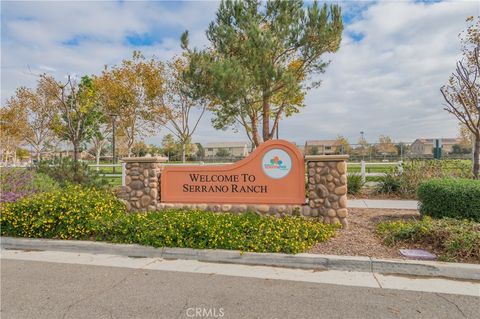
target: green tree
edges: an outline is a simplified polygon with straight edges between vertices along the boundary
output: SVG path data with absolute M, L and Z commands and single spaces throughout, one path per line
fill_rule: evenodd
M 74 163 L 73 167 L 75 171 L 78 169 L 78 160 L 81 144 L 89 141 L 98 129 L 101 116 L 101 110 L 96 99 L 96 92 L 91 78 L 87 76 L 82 77 L 79 83 L 69 75 L 65 83 L 57 82 L 53 77 L 46 75 L 42 75 L 40 81 L 45 88 L 52 99 L 56 100 L 55 106 L 58 113 L 55 118 L 52 125 L 54 130 L 60 139 L 68 141 L 73 145 L 73 159 Z
M 35 152 L 37 161 L 39 161 L 49 142 L 54 139 L 55 134 L 52 130 L 52 124 L 55 114 L 55 102 L 46 89 L 44 80 L 39 82 L 35 90 L 22 87 L 17 89 L 14 96 L 7 100 L 6 107 L 12 109 L 16 117 L 14 122 L 16 127 L 20 128 L 22 139 L 30 145 Z
M 144 141 L 139 141 L 134 144 L 132 148 L 132 152 L 135 156 L 139 157 L 143 157 L 144 156 L 149 152 L 149 148 L 145 143 Z
M 161 147 L 153 144 L 150 144 L 149 148 L 149 152 L 150 152 L 152 156 L 156 156 L 162 154 L 162 150 Z
M 467 154 L 471 153 L 472 149 L 470 148 L 465 147 L 460 144 L 455 144 L 452 146 L 452 150 L 451 154 L 459 155 L 463 154 Z
M 172 134 L 168 134 L 163 137 L 162 142 L 162 147 L 164 155 L 165 155 L 170 158 L 174 158 L 178 156 L 179 154 L 179 146 L 174 137 Z
M 205 157 L 205 150 L 202 144 L 200 143 L 196 143 L 197 148 L 197 152 L 196 154 L 197 158 L 201 159 Z
M 216 153 L 216 156 L 221 158 L 225 158 L 230 156 L 230 151 L 229 153 L 228 149 L 224 148 L 220 148 Z
M 3 162 L 8 162 L 11 158 L 13 162 L 16 162 L 16 148 L 24 142 L 22 133 L 25 128 L 23 121 L 19 121 L 19 116 L 18 112 L 15 108 L 9 107 L 0 107 L 0 148 L 1 156 L 0 160 Z
M 352 148 L 347 138 L 341 135 L 338 135 L 336 139 L 336 140 L 335 144 L 338 145 L 339 150 L 338 148 L 339 153 L 344 154 L 350 154 L 352 150 Z
M 324 53 L 332 53 L 338 50 L 343 29 L 340 5 L 319 6 L 317 2 L 305 7 L 303 1 L 274 1 L 260 2 L 255 0 L 239 1 L 227 1 L 221 2 L 214 21 L 209 26 L 207 34 L 211 47 L 203 51 L 188 50 L 188 32 L 182 34 L 182 47 L 189 52 L 190 68 L 186 73 L 191 80 L 191 84 L 199 95 L 206 96 L 212 101 L 213 123 L 217 129 L 242 126 L 254 145 L 258 146 L 260 142 L 272 139 L 282 118 L 290 116 L 300 111 L 306 90 L 319 86 L 320 82 L 310 81 L 311 75 L 324 72 L 328 62 L 321 60 Z
M 160 107 L 163 103 L 164 85 L 164 67 L 162 62 L 155 58 L 147 59 L 138 51 L 134 51 L 132 58 L 123 60 L 121 64 L 112 66 L 110 69 L 105 68 L 101 75 L 95 78 L 95 85 L 98 91 L 98 100 L 107 113 L 116 115 L 118 120 L 119 136 L 121 134 L 126 143 L 127 149 L 127 156 L 131 155 L 132 147 L 139 137 L 147 136 L 151 135 L 158 130 L 158 123 L 164 122 L 162 112 L 164 109 Z

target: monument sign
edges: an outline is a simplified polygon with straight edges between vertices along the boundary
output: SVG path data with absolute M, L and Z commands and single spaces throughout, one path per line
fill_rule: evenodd
M 165 166 L 161 172 L 160 201 L 164 203 L 240 203 L 255 204 L 259 203 L 278 204 L 295 204 L 299 205 L 305 203 L 305 166 L 303 156 L 294 144 L 283 140 L 273 140 L 263 143 L 246 158 L 233 164 L 206 166 L 197 165 L 193 166 Z

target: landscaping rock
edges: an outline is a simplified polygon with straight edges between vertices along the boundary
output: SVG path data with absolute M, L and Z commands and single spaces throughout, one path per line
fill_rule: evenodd
M 146 207 L 150 204 L 151 200 L 152 200 L 150 196 L 146 195 L 145 195 L 143 196 L 142 196 L 140 200 L 141 204 L 142 207 Z
M 336 215 L 340 218 L 344 218 L 347 217 L 348 210 L 345 208 L 341 208 L 336 211 Z

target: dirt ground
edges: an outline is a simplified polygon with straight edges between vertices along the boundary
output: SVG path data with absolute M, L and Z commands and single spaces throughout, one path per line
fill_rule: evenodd
M 348 220 L 349 224 L 348 229 L 340 229 L 335 237 L 324 243 L 320 243 L 309 252 L 313 253 L 337 255 L 364 256 L 379 258 L 396 258 L 405 259 L 400 255 L 398 247 L 390 247 L 383 245 L 381 239 L 374 234 L 375 226 L 378 222 L 392 220 L 418 218 L 420 216 L 417 211 L 409 210 L 383 209 L 357 209 L 353 208 L 349 210 Z

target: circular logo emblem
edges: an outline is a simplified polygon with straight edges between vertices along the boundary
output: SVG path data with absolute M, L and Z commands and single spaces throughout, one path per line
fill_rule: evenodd
M 270 177 L 275 179 L 279 179 L 284 177 L 288 175 L 291 169 L 292 165 L 291 158 L 287 152 L 281 149 L 272 149 L 265 153 L 262 159 L 262 168 L 265 174 Z

